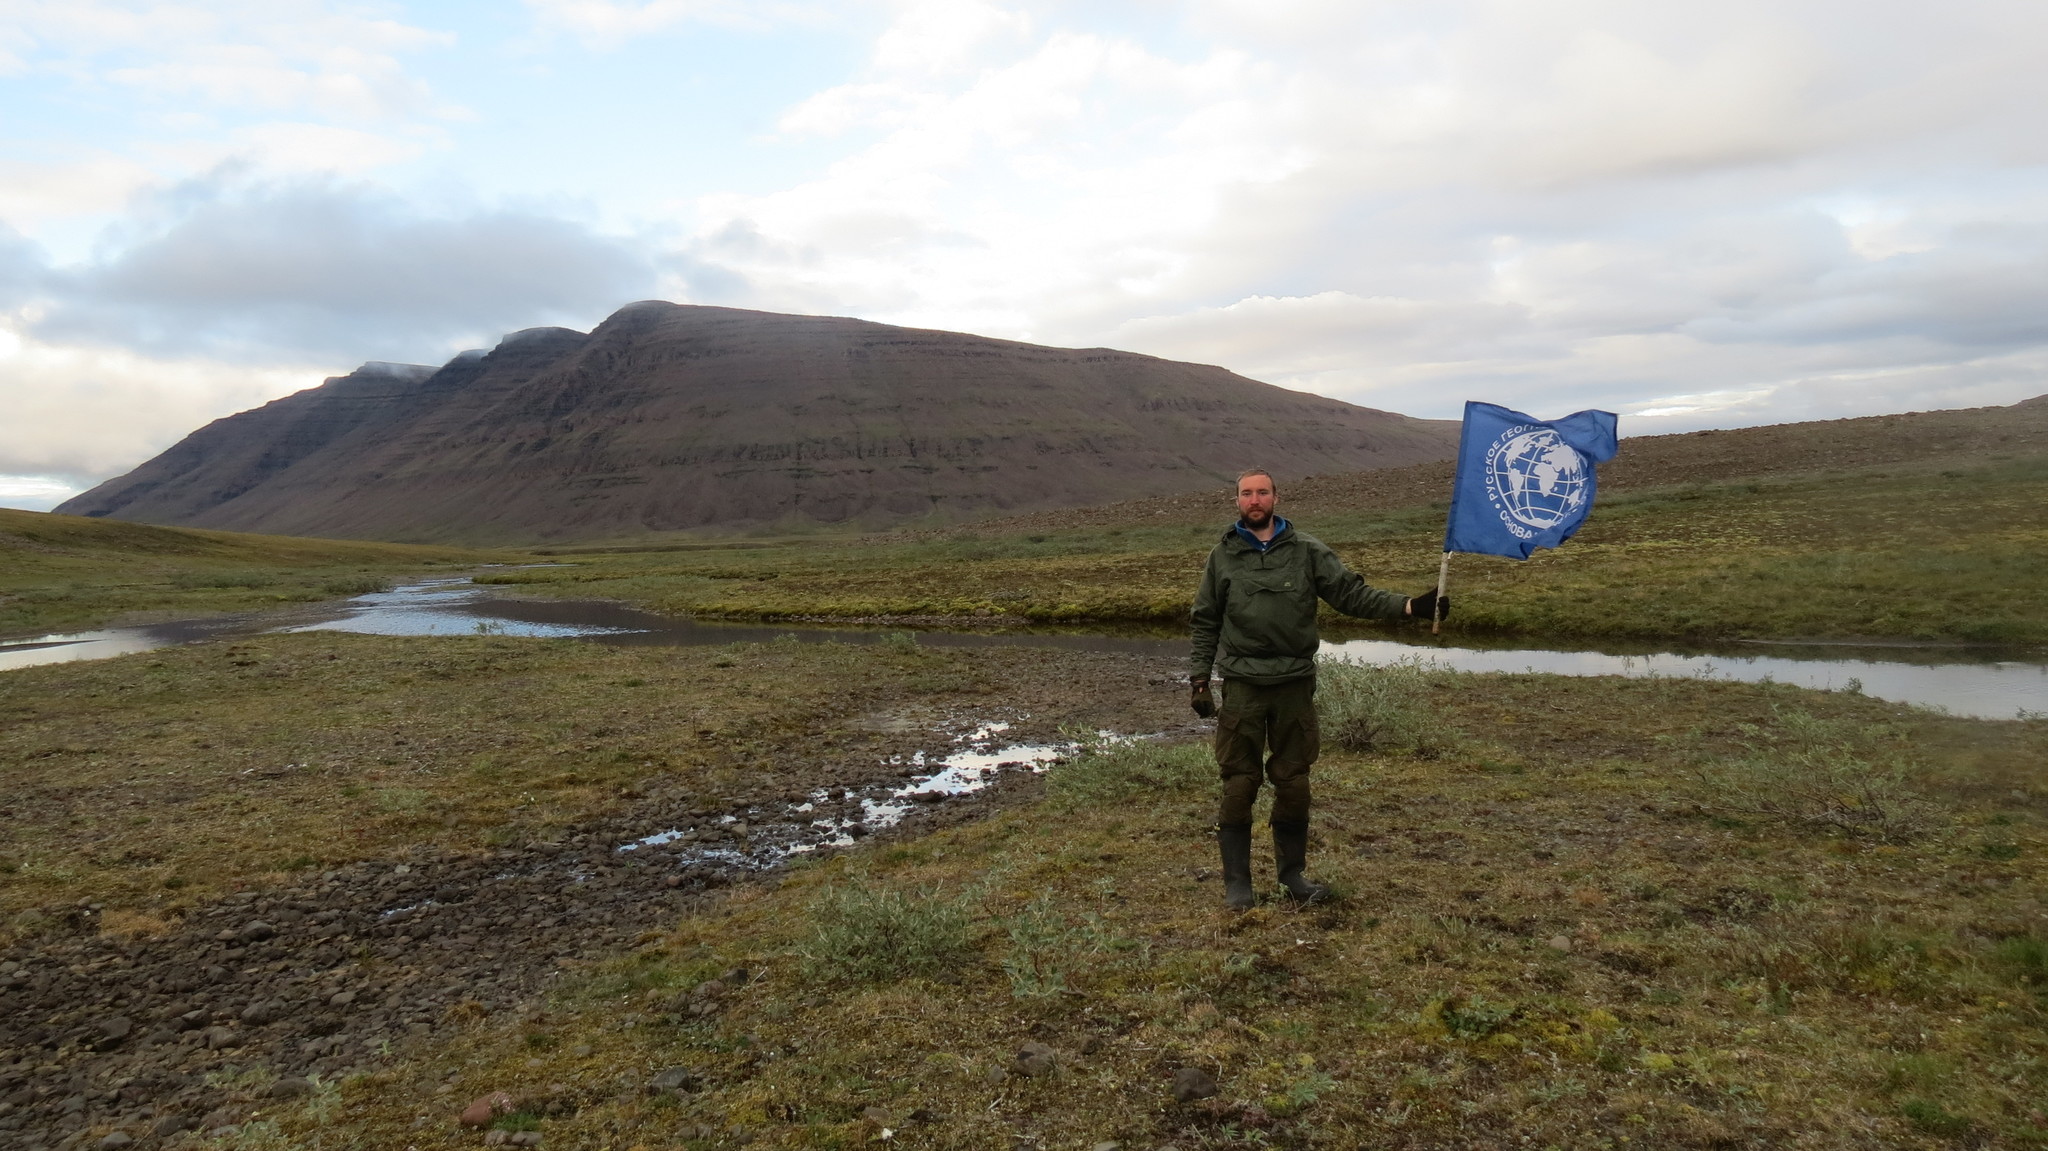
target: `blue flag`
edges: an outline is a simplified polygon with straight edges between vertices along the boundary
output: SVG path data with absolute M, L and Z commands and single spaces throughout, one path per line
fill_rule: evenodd
M 1596 484 L 1595 466 L 1617 453 L 1617 416 L 1606 411 L 1586 410 L 1552 421 L 1542 421 L 1495 404 L 1466 402 L 1456 476 L 1444 546 L 1446 552 L 1482 553 L 1526 559 L 1535 548 L 1555 548 L 1575 533 L 1593 506 Z

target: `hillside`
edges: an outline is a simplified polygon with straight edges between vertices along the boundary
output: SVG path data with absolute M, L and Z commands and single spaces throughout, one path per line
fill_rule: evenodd
M 1070 350 L 858 321 L 646 302 L 625 307 L 588 334 L 545 328 L 512 334 L 490 353 L 465 353 L 439 369 L 379 363 L 201 429 L 155 459 L 60 506 L 62 513 L 243 531 L 413 541 L 529 542 L 624 537 L 647 532 L 930 523 L 1098 503 L 1106 493 L 1154 496 L 1225 482 L 1247 461 L 1269 461 L 1288 477 L 1445 459 L 1455 451 L 1455 423 L 1423 421 L 1273 387 L 1219 369 L 1104 349 Z
M 1722 483 L 1744 479 L 1899 466 L 1979 465 L 1987 461 L 2048 454 L 2048 394 L 2007 406 L 1920 412 L 1626 438 L 1617 457 L 1599 469 L 1600 491 L 1608 495 L 1680 485 Z M 1290 514 L 1313 515 L 1448 505 L 1456 461 L 1444 459 L 1397 467 L 1310 476 L 1283 486 L 1283 503 Z M 1052 513 L 1004 517 L 949 530 L 954 533 L 986 533 L 1069 527 L 1225 522 L 1231 513 L 1225 489 L 1138 499 Z

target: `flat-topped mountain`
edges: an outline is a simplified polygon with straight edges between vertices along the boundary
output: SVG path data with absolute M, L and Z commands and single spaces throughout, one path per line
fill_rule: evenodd
M 1263 384 L 1221 369 L 1104 349 L 1072 350 L 847 319 L 644 302 L 624 307 L 588 334 L 548 327 L 510 334 L 492 351 L 463 353 L 440 368 L 372 363 L 322 385 L 209 424 L 137 469 L 67 501 L 58 512 L 164 524 L 283 534 L 404 541 L 520 542 L 621 537 L 663 531 L 950 522 L 996 514 L 1088 505 L 1225 484 L 1245 465 L 1272 467 L 1282 479 L 1446 459 L 1456 454 L 1456 422 L 1420 420 Z

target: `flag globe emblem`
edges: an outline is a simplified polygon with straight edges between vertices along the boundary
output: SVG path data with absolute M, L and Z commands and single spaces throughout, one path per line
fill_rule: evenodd
M 1527 527 L 1542 531 L 1573 519 L 1585 506 L 1589 495 L 1586 459 L 1547 428 L 1520 427 L 1501 434 L 1487 454 L 1486 483 L 1493 501 L 1501 511 Z

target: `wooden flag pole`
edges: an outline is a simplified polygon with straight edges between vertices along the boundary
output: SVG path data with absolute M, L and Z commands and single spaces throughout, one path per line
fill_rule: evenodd
M 1446 590 L 1449 562 L 1452 553 L 1448 550 L 1442 553 L 1437 586 L 1437 595 L 1440 601 Z M 1433 609 L 1431 635 L 1439 634 L 1442 615 L 1441 602 Z

